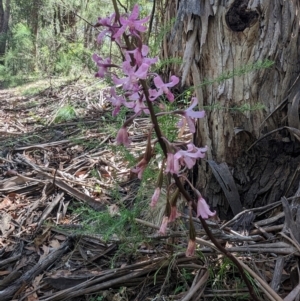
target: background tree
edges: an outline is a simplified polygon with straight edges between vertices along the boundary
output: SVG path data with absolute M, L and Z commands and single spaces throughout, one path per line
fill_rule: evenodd
M 164 11 L 169 22 L 176 17 L 172 32 L 165 38 L 162 56 L 165 60 L 177 58 L 183 58 L 182 65 L 172 65 L 171 69 L 182 76 L 182 86 L 193 86 L 202 107 L 206 108 L 207 118 L 199 121 L 195 139 L 198 146 L 208 144 L 210 151 L 208 155 L 210 164 L 199 166 L 199 170 L 195 170 L 194 178 L 197 187 L 203 191 L 213 207 L 218 207 L 221 217 L 227 216 L 229 204 L 234 213 L 240 212 L 242 205 L 249 207 L 261 205 L 279 200 L 281 196 L 293 193 L 297 187 L 297 166 L 299 166 L 299 143 L 295 137 L 295 130 L 299 135 L 299 114 L 298 109 L 300 97 L 295 97 L 300 88 L 299 74 L 300 68 L 299 1 L 295 0 L 281 1 L 277 0 L 271 1 L 238 0 L 224 1 L 194 0 L 168 0 Z M 247 152 L 252 143 L 265 134 L 284 126 L 289 126 L 260 141 Z M 266 60 L 274 61 L 274 65 L 268 69 L 262 69 L 259 63 Z M 242 72 L 249 68 L 258 69 L 251 72 Z M 240 76 L 232 76 L 238 72 Z M 207 170 L 211 173 L 208 177 Z
M 2 0 L 0 0 L 0 54 L 1 58 L 5 53 L 6 49 L 7 38 L 9 26 L 10 11 L 11 9 L 10 0 L 6 0 L 5 2 L 5 6 Z

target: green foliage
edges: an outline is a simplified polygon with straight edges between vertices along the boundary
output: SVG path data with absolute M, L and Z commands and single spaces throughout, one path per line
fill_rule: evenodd
M 171 30 L 176 20 L 176 18 L 172 18 L 169 23 L 163 26 L 162 27 L 160 23 L 158 26 L 159 26 L 158 32 L 155 33 L 150 36 L 149 44 L 152 56 L 158 56 L 161 51 L 161 46 L 164 38 Z
M 136 163 L 136 159 L 134 155 L 129 151 L 129 149 L 122 145 L 110 145 L 109 147 L 113 152 L 114 153 L 120 153 L 124 161 L 128 162 L 129 166 L 131 166 L 135 164 Z
M 93 297 L 89 297 L 88 300 L 89 301 L 104 301 L 104 296 L 97 296 Z
M 3 79 L 8 79 L 12 76 L 17 75 L 28 76 L 29 72 L 33 69 L 33 57 L 34 46 L 33 39 L 32 35 L 28 26 L 22 23 L 17 23 L 14 27 L 13 25 L 11 36 L 9 40 L 11 46 L 4 56 L 4 66 L 1 66 L 0 71 L 0 77 Z
M 106 127 L 113 136 L 117 136 L 116 135 L 118 131 L 124 123 L 127 118 L 127 114 L 130 113 L 130 110 L 124 106 L 123 105 L 120 109 L 119 113 L 115 117 L 110 114 L 105 117 L 106 122 Z
M 81 220 L 82 218 L 83 230 L 79 233 L 86 234 L 94 234 L 101 235 L 104 241 L 110 241 L 115 239 L 119 241 L 118 245 L 118 249 L 110 264 L 114 265 L 115 260 L 120 256 L 126 254 L 126 255 L 135 254 L 139 245 L 145 240 L 145 235 L 141 226 L 135 222 L 135 218 L 139 217 L 144 207 L 142 200 L 142 196 L 141 192 L 138 192 L 136 198 L 134 208 L 126 208 L 121 202 L 121 196 L 117 188 L 112 191 L 111 195 L 119 209 L 119 214 L 113 215 L 109 212 L 109 208 L 105 211 L 98 212 L 88 207 L 79 207 L 75 212 L 80 215 Z
M 68 104 L 64 106 L 60 108 L 59 108 L 55 115 L 54 121 L 57 122 L 64 122 L 75 118 L 76 116 L 76 111 L 74 107 L 72 105 Z
M 31 87 L 27 88 L 21 92 L 21 95 L 23 96 L 30 97 L 28 96 L 33 96 L 38 94 L 45 89 L 43 88 L 45 87 Z
M 267 59 L 263 61 L 259 61 L 255 63 L 242 66 L 233 70 L 234 71 L 226 72 L 222 73 L 221 75 L 214 79 L 204 79 L 199 87 L 209 86 L 218 83 L 218 84 L 222 82 L 232 78 L 236 76 L 241 76 L 251 72 L 269 68 L 273 66 L 275 62 Z M 205 106 L 204 109 L 209 110 L 219 109 L 217 110 L 226 109 L 233 110 L 242 112 L 260 110 L 264 109 L 264 105 L 258 103 L 252 106 L 249 104 L 244 104 L 243 106 L 237 107 L 237 106 L 229 108 L 227 106 L 226 108 L 217 103 L 213 104 L 215 105 L 209 106 Z M 189 99 L 190 94 L 198 87 L 192 86 L 187 89 L 181 94 L 176 97 L 176 102 L 185 102 L 186 99 Z
M 178 65 L 182 64 L 183 60 L 180 58 L 167 58 L 169 59 L 161 60 L 159 61 L 156 66 L 154 70 L 156 72 L 163 70 L 165 68 L 167 68 L 171 65 L 175 65 L 174 64 Z
M 224 81 L 232 78 L 236 76 L 241 76 L 248 73 L 262 69 L 270 68 L 276 62 L 265 59 L 267 60 L 257 62 L 252 64 L 248 64 L 243 66 L 239 68 L 234 69 L 233 71 L 229 71 L 222 74 L 215 79 L 212 80 L 208 79 L 204 79 L 200 86 L 203 87 L 201 86 L 211 85 L 215 83 L 220 83 Z
M 170 142 L 172 142 L 177 139 L 178 129 L 177 125 L 178 121 L 178 116 L 177 116 L 173 114 L 167 114 L 158 117 L 160 127 L 163 134 Z M 177 107 L 175 103 L 170 103 L 166 101 L 166 102 L 163 103 L 164 107 L 165 107 L 164 112 L 170 112 L 177 109 Z
M 49 76 L 52 75 L 60 75 L 67 76 L 71 74 L 74 76 L 80 75 L 83 69 L 86 68 L 89 70 L 95 67 L 91 59 L 92 51 L 84 46 L 81 40 L 70 43 L 65 36 L 56 36 L 47 28 L 43 28 L 40 33 L 38 42 L 39 52 L 37 58 L 37 62 L 39 71 Z
M 243 281 L 237 268 L 227 257 L 223 257 L 219 259 L 219 264 L 212 265 L 214 266 L 208 269 L 210 273 L 209 282 L 209 286 L 214 290 L 228 290 L 229 288 L 234 289 L 238 292 L 241 289 L 246 289 L 246 285 Z M 240 301 L 245 300 L 249 300 L 249 293 L 244 294 L 231 297 L 224 297 L 216 295 L 213 300 L 217 301 L 226 300 L 235 300 Z M 259 296 L 260 294 L 256 283 L 252 277 L 244 270 L 248 279 L 253 287 L 255 293 Z

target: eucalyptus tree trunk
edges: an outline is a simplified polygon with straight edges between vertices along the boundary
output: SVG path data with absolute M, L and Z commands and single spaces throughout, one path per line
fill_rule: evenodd
M 30 19 L 30 24 L 32 33 L 34 37 L 34 42 L 33 55 L 36 59 L 37 55 L 37 49 L 38 45 L 37 44 L 38 37 L 39 21 L 39 13 L 42 5 L 41 0 L 33 0 L 30 14 L 31 18 Z
M 175 19 L 172 31 L 164 40 L 162 59 L 183 58 L 182 65 L 173 65 L 170 71 L 182 76 L 182 86 L 194 86 L 194 91 L 199 100 L 199 108 L 205 108 L 207 115 L 205 119 L 199 120 L 195 141 L 198 146 L 209 145 L 208 162 L 202 162 L 194 172 L 194 179 L 197 186 L 203 193 L 213 207 L 219 209 L 219 214 L 223 217 L 238 213 L 243 207 L 257 206 L 276 201 L 282 196 L 294 193 L 299 183 L 299 178 L 296 170 L 300 163 L 299 130 L 299 114 L 298 109 L 300 98 L 300 82 L 299 78 L 300 64 L 300 4 L 299 0 L 168 0 L 166 7 L 167 20 Z M 274 65 L 269 68 L 260 68 L 258 63 L 266 60 L 274 61 Z M 226 79 L 225 75 L 239 73 L 254 64 L 254 70 Z M 265 138 L 264 135 L 275 129 L 279 129 Z M 208 80 L 212 80 L 209 85 L 203 85 Z M 255 147 L 248 148 L 256 141 Z
M 0 0 L 0 58 L 0 62 L 3 62 L 3 60 L 2 56 L 5 54 L 6 50 L 7 37 L 9 26 L 10 11 L 11 9 L 10 0 L 6 0 L 5 3 L 5 7 L 2 0 Z

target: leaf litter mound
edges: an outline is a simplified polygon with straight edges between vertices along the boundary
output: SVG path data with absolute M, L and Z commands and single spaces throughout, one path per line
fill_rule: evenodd
M 0 300 L 52 301 L 63 300 L 119 301 L 125 300 L 248 300 L 248 293 L 236 268 L 213 246 L 196 218 L 198 251 L 195 257 L 185 257 L 188 238 L 188 217 L 186 208 L 182 205 L 181 216 L 170 228 L 166 236 L 157 235 L 164 208 L 164 197 L 155 212 L 148 209 L 155 181 L 139 180 L 129 170 L 138 160 L 146 144 L 147 134 L 150 124 L 146 118 L 138 118 L 129 129 L 132 141 L 129 152 L 115 145 L 115 136 L 127 113 L 117 121 L 111 118 L 111 109 L 105 101 L 105 89 L 78 79 L 62 84 L 53 84 L 31 96 L 22 96 L 14 89 L 2 90 L 0 94 L 0 193 Z M 232 252 L 242 263 L 258 295 L 264 300 L 296 300 L 300 290 L 298 260 L 300 252 L 299 237 L 298 191 L 295 196 L 258 208 L 245 210 L 229 221 L 208 221 L 212 231 L 228 252 Z M 191 139 L 186 133 L 179 133 L 186 139 Z M 159 162 L 159 153 L 153 160 Z

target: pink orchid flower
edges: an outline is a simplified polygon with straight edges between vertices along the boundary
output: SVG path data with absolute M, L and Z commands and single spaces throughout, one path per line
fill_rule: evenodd
M 178 162 L 179 161 L 174 159 L 174 154 L 170 153 L 168 153 L 167 156 L 167 160 L 165 172 L 167 173 L 170 172 L 172 174 L 178 174 L 179 172 L 180 167 Z
M 107 28 L 107 29 L 103 31 L 98 35 L 97 40 L 97 42 L 101 45 L 103 40 L 106 35 L 109 35 L 113 41 L 116 41 L 119 45 L 120 43 L 120 38 L 113 38 L 113 37 L 117 32 L 119 28 L 118 29 L 118 25 L 115 21 L 115 13 L 111 14 L 113 15 L 103 18 L 98 18 L 98 22 L 95 25 L 95 27 L 103 26 Z
M 155 190 L 151 200 L 150 206 L 153 207 L 155 207 L 158 201 L 160 195 L 161 189 L 162 188 L 157 187 Z
M 103 78 L 107 72 L 107 68 L 112 66 L 110 58 L 107 58 L 103 60 L 101 57 L 96 54 L 93 54 L 92 58 L 95 63 L 96 63 L 98 67 L 98 71 L 95 76 L 98 77 Z
M 207 147 L 201 148 L 197 148 L 193 143 L 189 143 L 187 146 L 188 149 L 186 150 L 178 150 L 174 156 L 174 161 L 175 161 L 179 162 L 176 164 L 180 165 L 185 166 L 189 169 L 191 169 L 195 164 L 197 159 L 200 158 L 204 158 L 205 156 L 205 152 L 207 151 Z
M 112 113 L 113 116 L 116 116 L 119 112 L 122 105 L 126 106 L 128 108 L 132 108 L 136 105 L 135 104 L 134 102 L 127 102 L 125 98 L 123 96 L 119 95 L 116 94 L 116 92 L 115 88 L 112 88 L 110 89 L 111 97 L 107 99 L 110 100 L 112 104 L 115 108 Z
M 126 147 L 127 147 L 131 144 L 130 143 L 129 137 L 126 127 L 123 126 L 118 132 L 116 139 L 117 144 L 120 145 L 122 144 L 123 145 Z
M 145 114 L 149 114 L 149 110 L 145 105 L 145 98 L 144 94 L 142 95 L 141 95 L 137 92 L 136 92 L 129 96 L 129 99 L 135 101 L 134 107 L 134 111 L 135 113 L 139 113 L 143 111 Z
M 138 81 L 136 77 L 129 77 L 127 76 L 123 78 L 119 79 L 117 76 L 113 75 L 112 74 L 112 79 L 115 85 L 118 86 L 122 86 L 123 90 L 127 91 L 131 91 L 136 92 L 140 90 L 140 85 L 139 87 Z
M 196 241 L 191 239 L 190 239 L 188 243 L 188 246 L 185 254 L 186 256 L 187 257 L 191 257 L 195 255 L 196 243 Z
M 165 94 L 169 101 L 172 102 L 174 101 L 174 96 L 168 88 L 173 87 L 179 82 L 179 78 L 175 76 L 171 76 L 171 82 L 167 83 L 164 83 L 159 75 L 154 78 L 154 83 L 158 91 L 156 91 L 152 89 L 149 91 L 150 95 L 150 100 L 152 100 L 152 101 L 159 97 L 160 95 Z
M 166 233 L 168 222 L 168 217 L 166 216 L 164 216 L 162 222 L 161 226 L 159 230 L 159 234 L 163 235 L 167 234 Z
M 210 209 L 208 205 L 204 199 L 203 199 L 201 195 L 199 195 L 197 205 L 197 217 L 201 216 L 204 219 L 208 219 L 208 218 L 213 216 L 217 213 L 214 211 L 213 213 Z
M 139 32 L 144 32 L 148 29 L 146 28 L 148 27 L 141 25 L 147 22 L 149 20 L 150 16 L 140 20 L 138 20 L 139 12 L 139 7 L 136 3 L 131 14 L 128 18 L 120 17 L 120 21 L 121 25 L 122 25 L 114 35 L 113 37 L 115 38 L 119 38 L 126 30 L 128 28 L 130 33 L 135 36 L 139 37 Z
M 147 57 L 149 51 L 149 47 L 146 45 L 142 45 L 142 47 L 141 48 L 137 48 L 133 50 L 129 51 L 126 52 L 126 58 L 128 54 L 133 54 L 133 56 L 135 60 L 136 65 L 139 66 L 144 63 L 150 66 L 150 65 L 155 64 L 158 60 L 158 58 L 146 58 L 146 55 Z M 125 59 L 130 61 L 130 57 L 128 60 L 127 58 Z
M 124 73 L 125 74 L 129 76 L 134 76 L 137 78 L 146 79 L 146 78 L 148 74 L 148 70 L 150 66 L 149 64 L 143 62 L 143 60 L 140 61 L 140 65 L 139 63 L 138 65 L 136 61 L 134 65 L 132 67 L 131 58 L 128 52 L 127 52 L 125 56 L 125 60 L 122 65 L 122 69 Z
M 150 66 L 149 64 L 143 63 L 139 66 L 131 66 L 130 60 L 125 60 L 122 65 L 122 69 L 126 77 L 120 79 L 115 76 L 113 76 L 113 81 L 115 85 L 122 85 L 123 89 L 129 91 L 129 90 L 135 92 L 139 91 L 138 79 L 146 79 L 146 78 L 148 74 L 148 70 Z
M 205 115 L 205 111 L 193 111 L 193 108 L 196 107 L 198 103 L 198 99 L 196 97 L 192 97 L 192 102 L 189 108 L 188 108 L 184 111 L 180 111 L 177 113 L 183 115 L 183 116 L 182 120 L 178 123 L 178 127 L 183 127 L 187 121 L 187 123 L 191 133 L 195 133 L 195 128 L 194 119 L 197 118 L 203 118 Z M 185 118 L 185 122 L 184 120 Z
M 117 14 L 113 13 L 111 15 L 103 18 L 100 18 L 99 16 L 98 21 L 95 25 L 95 27 L 103 26 L 107 27 L 111 27 L 116 24 L 115 21 L 115 15 Z

